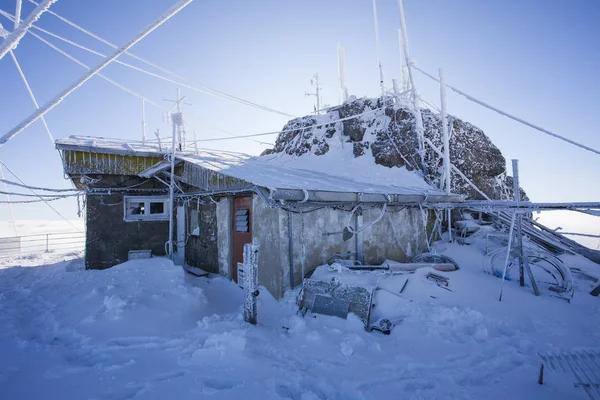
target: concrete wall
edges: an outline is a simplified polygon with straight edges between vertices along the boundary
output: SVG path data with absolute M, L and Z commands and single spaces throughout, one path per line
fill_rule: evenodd
M 288 249 L 288 244 L 287 215 L 278 209 L 269 209 L 264 201 L 254 194 L 252 208 L 252 226 L 253 242 L 258 245 L 259 250 L 258 259 L 258 284 L 266 287 L 275 298 L 281 298 L 286 287 L 283 280 L 286 261 L 289 266 Z
M 217 206 L 214 203 L 200 204 L 199 223 L 199 236 L 189 236 L 186 245 L 186 261 L 188 265 L 202 269 L 208 272 L 219 273 L 218 246 L 217 210 Z M 190 219 L 192 214 L 188 208 L 187 213 L 188 223 L 187 227 L 189 235 L 191 223 Z M 196 209 L 197 205 L 193 204 L 191 208 Z
M 129 250 L 152 250 L 153 255 L 165 255 L 165 243 L 168 238 L 168 221 L 152 221 L 124 222 L 124 209 L 123 202 L 125 193 L 107 195 L 86 195 L 86 252 L 85 263 L 87 269 L 103 269 L 127 261 Z M 101 184 L 108 187 L 129 186 L 143 182 L 139 178 L 123 176 L 103 176 Z M 147 187 L 165 187 L 157 183 L 150 182 L 145 185 L 137 187 L 137 189 Z M 128 195 L 151 195 L 150 191 L 146 193 L 135 192 Z
M 285 290 L 302 282 L 302 276 L 320 265 L 324 264 L 336 253 L 355 253 L 361 245 L 365 264 L 381 264 L 386 258 L 398 261 L 409 261 L 411 257 L 423 251 L 426 247 L 425 242 L 424 225 L 421 212 L 417 209 L 397 209 L 389 208 L 385 216 L 373 226 L 345 241 L 342 233 L 351 214 L 347 211 L 324 208 L 310 212 L 292 213 L 292 266 L 290 262 L 289 212 L 281 209 L 268 209 L 260 198 L 255 198 L 253 206 L 254 216 L 253 224 L 254 240 L 259 246 L 259 284 L 264 285 L 276 298 L 280 298 Z M 369 224 L 380 215 L 381 209 L 366 209 L 362 215 L 361 227 Z M 302 261 L 302 249 L 303 245 L 305 250 L 304 267 Z M 293 286 L 290 280 L 290 272 L 293 276 Z M 352 223 L 356 224 L 356 218 L 352 217 Z
M 218 270 L 220 274 L 231 279 L 232 277 L 231 265 L 232 261 L 232 221 L 233 201 L 233 197 L 225 197 L 219 199 L 216 205 L 217 229 L 218 264 Z

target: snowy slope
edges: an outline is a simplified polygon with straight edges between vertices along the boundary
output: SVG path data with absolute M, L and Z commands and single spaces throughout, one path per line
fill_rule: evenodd
M 569 378 L 548 373 L 545 386 L 536 384 L 540 351 L 599 346 L 600 299 L 587 295 L 592 282 L 578 280 L 573 304 L 546 294 L 538 298 L 515 282 L 506 282 L 503 302 L 498 302 L 500 280 L 482 271 L 483 252 L 480 246 L 436 245 L 439 251 L 454 258 L 462 269 L 447 274 L 452 292 L 441 289 L 418 273 L 411 277 L 403 296 L 380 297 L 378 306 L 403 317 L 390 336 L 364 331 L 362 324 L 353 314 L 346 320 L 321 315 L 297 317 L 291 293 L 286 301 L 278 303 L 263 290 L 259 297 L 259 326 L 245 324 L 241 316 L 242 292 L 235 284 L 221 277 L 201 278 L 188 275 L 165 259 L 137 260 L 102 271 L 84 271 L 80 259 L 39 259 L 44 265 L 0 269 L 0 399 L 8 399 L 262 399 L 361 399 L 384 398 L 426 399 L 458 398 L 465 399 L 585 399 L 584 391 L 574 387 Z M 580 257 L 570 260 L 579 265 L 597 266 Z

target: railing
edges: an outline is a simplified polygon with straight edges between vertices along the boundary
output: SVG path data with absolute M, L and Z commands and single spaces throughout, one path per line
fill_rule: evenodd
M 0 238 L 0 256 L 48 252 L 70 252 L 85 249 L 85 233 L 75 232 L 65 232 L 63 233 L 51 233 L 28 235 L 9 237 L 4 237 Z

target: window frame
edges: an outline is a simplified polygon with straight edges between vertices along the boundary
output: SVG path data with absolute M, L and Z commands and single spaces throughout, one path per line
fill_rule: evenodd
M 124 214 L 123 218 L 125 222 L 155 221 L 164 221 L 169 220 L 169 214 L 170 210 L 169 203 L 169 196 L 130 196 L 126 195 L 123 200 L 124 208 Z M 144 214 L 129 214 L 128 211 L 131 207 L 131 203 L 144 203 Z M 150 214 L 150 203 L 163 203 L 163 208 L 164 212 L 159 214 Z

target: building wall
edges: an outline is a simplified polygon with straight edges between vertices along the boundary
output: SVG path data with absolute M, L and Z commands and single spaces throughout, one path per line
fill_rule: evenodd
M 399 209 L 389 208 L 384 217 L 373 226 L 347 240 L 343 240 L 343 232 L 351 212 L 327 207 L 312 211 L 305 211 L 301 214 L 279 209 L 268 209 L 265 203 L 259 198 L 255 197 L 253 206 L 254 216 L 253 226 L 255 243 L 259 244 L 259 284 L 264 286 L 277 298 L 281 298 L 285 290 L 302 282 L 302 277 L 320 265 L 325 264 L 336 253 L 355 253 L 362 247 L 364 263 L 374 265 L 381 264 L 386 258 L 402 262 L 421 252 L 426 248 L 424 222 L 420 210 L 413 208 Z M 363 210 L 361 226 L 365 226 L 375 220 L 382 213 L 379 208 Z M 292 265 L 290 265 L 290 249 L 289 222 L 290 214 L 292 221 Z M 357 216 L 352 216 L 351 223 L 355 226 Z M 302 250 L 304 246 L 304 262 L 302 262 Z
M 208 272 L 219 273 L 218 244 L 217 207 L 214 203 L 200 204 L 199 217 L 199 236 L 189 236 L 186 245 L 186 262 L 191 266 L 203 269 Z M 188 224 L 187 229 L 189 235 L 192 224 L 190 220 L 192 213 L 190 209 L 187 210 Z M 197 205 L 193 203 L 189 208 L 196 209 Z
M 129 250 L 152 250 L 153 255 L 165 255 L 165 243 L 168 238 L 168 221 L 150 221 L 124 222 L 124 208 L 123 203 L 124 195 L 151 195 L 151 193 L 122 193 L 107 195 L 86 195 L 86 254 L 85 261 L 87 269 L 101 269 L 108 268 L 120 263 L 127 261 Z M 140 179 L 124 176 L 103 176 L 101 184 L 106 187 L 129 186 L 144 182 Z M 136 188 L 159 187 L 163 186 L 157 183 L 151 182 Z

